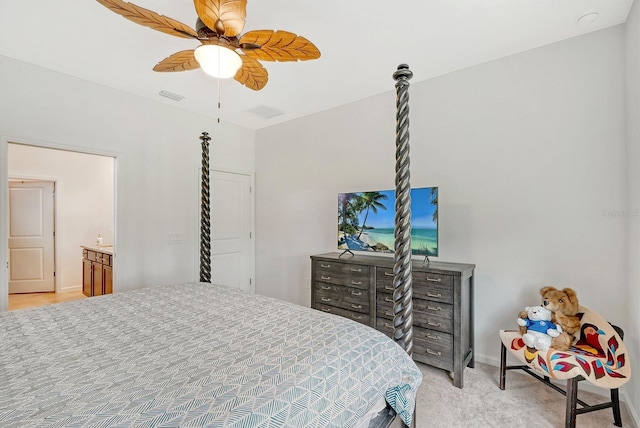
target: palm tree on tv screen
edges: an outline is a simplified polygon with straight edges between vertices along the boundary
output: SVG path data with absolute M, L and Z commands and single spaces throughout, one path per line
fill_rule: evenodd
M 376 191 L 377 192 L 363 192 L 359 198 L 359 202 L 362 207 L 361 212 L 366 209 L 365 215 L 360 231 L 358 235 L 358 240 L 365 229 L 367 219 L 370 211 L 377 215 L 378 208 L 386 210 L 386 206 L 379 201 L 388 199 L 386 195 Z
M 346 235 L 351 231 L 358 230 L 353 226 L 355 218 L 355 223 L 357 226 L 357 211 L 355 210 L 354 203 L 358 196 L 354 193 L 348 193 L 346 194 L 339 194 L 339 207 L 338 212 L 339 222 L 341 227 L 340 230 Z
M 437 187 L 432 187 L 430 191 L 431 195 L 431 205 L 435 205 L 435 209 L 432 217 L 433 221 L 437 223 L 438 219 L 438 202 Z

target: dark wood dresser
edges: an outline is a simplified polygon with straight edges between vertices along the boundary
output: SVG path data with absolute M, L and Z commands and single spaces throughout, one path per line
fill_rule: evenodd
M 414 260 L 412 265 L 413 281 L 413 332 L 414 336 L 413 359 L 420 362 L 452 372 L 454 385 L 463 388 L 463 368 L 474 366 L 473 282 L 475 265 L 432 261 L 423 264 L 422 260 Z M 312 288 L 311 307 L 322 311 L 349 318 L 377 329 L 393 337 L 393 258 L 363 255 L 343 256 L 336 252 L 311 256 L 312 264 Z

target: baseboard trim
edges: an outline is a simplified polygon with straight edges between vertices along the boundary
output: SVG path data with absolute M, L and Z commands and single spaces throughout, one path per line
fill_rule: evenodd
M 636 410 L 628 404 L 631 401 L 627 399 L 627 394 L 623 391 L 621 395 L 621 399 L 624 400 L 624 404 L 631 418 L 631 421 L 633 425 L 633 428 L 639 428 L 640 426 L 640 416 Z

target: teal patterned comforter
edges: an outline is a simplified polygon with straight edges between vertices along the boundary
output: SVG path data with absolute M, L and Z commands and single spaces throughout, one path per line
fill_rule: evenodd
M 409 425 L 415 402 L 415 395 L 422 378 L 419 369 L 400 347 L 381 333 L 352 321 L 293 304 L 217 285 L 193 283 L 149 288 L 49 306 L 0 314 L 0 427 L 352 427 L 383 395 Z

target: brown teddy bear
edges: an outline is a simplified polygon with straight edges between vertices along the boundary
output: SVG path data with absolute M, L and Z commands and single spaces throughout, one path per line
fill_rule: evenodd
M 559 290 L 551 286 L 543 287 L 540 291 L 542 298 L 542 306 L 551 311 L 553 315 L 551 320 L 561 327 L 563 332 L 561 335 L 553 339 L 551 347 L 561 351 L 568 351 L 573 342 L 573 334 L 580 329 L 580 320 L 577 316 L 579 309 L 578 299 L 575 291 L 570 288 L 566 288 Z
M 579 310 L 579 305 L 577 296 L 574 290 L 570 288 L 566 288 L 559 290 L 554 287 L 549 286 L 541 288 L 540 293 L 542 297 L 542 306 L 552 312 L 552 321 L 562 329 L 562 333 L 557 337 L 553 337 L 551 347 L 557 350 L 564 351 L 568 351 L 573 342 L 573 334 L 580 329 L 580 319 L 576 316 Z M 527 312 L 521 311 L 518 316 L 521 318 L 527 318 Z M 526 333 L 526 328 L 520 327 L 521 334 Z

